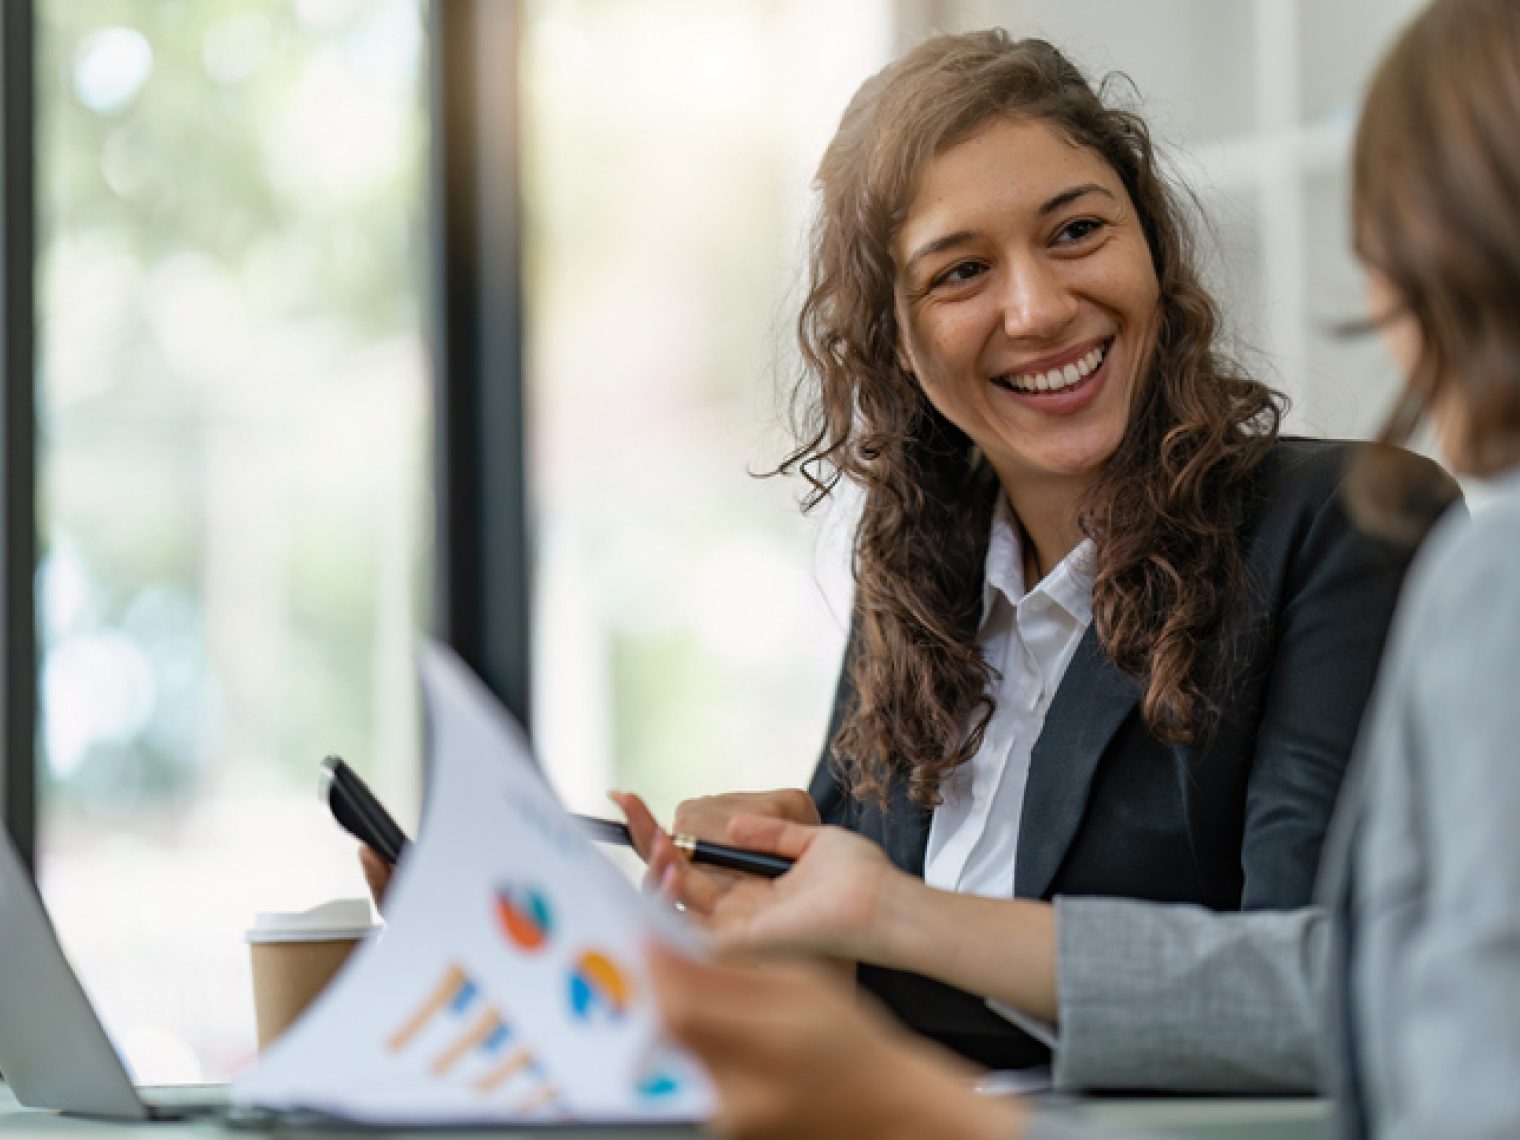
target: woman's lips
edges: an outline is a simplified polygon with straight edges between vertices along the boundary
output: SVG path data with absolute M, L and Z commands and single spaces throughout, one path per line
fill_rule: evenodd
M 1056 391 L 1027 391 L 1013 388 L 1005 383 L 993 384 L 1004 396 L 1028 408 L 1052 415 L 1062 415 L 1076 412 L 1094 400 L 1101 390 L 1109 371 L 1114 354 L 1116 338 L 1106 342 L 1103 360 L 1093 372 L 1073 385 Z

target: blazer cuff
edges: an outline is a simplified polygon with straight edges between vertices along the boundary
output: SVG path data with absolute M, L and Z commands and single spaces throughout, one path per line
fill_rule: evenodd
M 1052 1061 L 1055 1089 L 1161 1089 L 1175 1091 L 1302 1093 L 1317 1091 L 1321 1082 L 1321 1043 L 1328 923 L 1318 907 L 1286 912 L 1216 913 L 1201 907 L 1118 899 L 1057 897 L 1059 1046 Z

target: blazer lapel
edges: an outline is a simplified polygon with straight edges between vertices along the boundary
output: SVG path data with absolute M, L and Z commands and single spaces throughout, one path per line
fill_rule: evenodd
M 915 803 L 908 797 L 904 780 L 895 780 L 891 789 L 889 807 L 882 820 L 881 837 L 882 846 L 895 864 L 911 874 L 922 877 L 924 872 L 928 835 L 933 811 Z
M 1046 715 L 1043 730 L 1033 749 L 1021 816 L 1015 874 L 1015 897 L 1040 898 L 1046 894 L 1083 817 L 1090 786 L 1102 754 L 1116 731 L 1138 702 L 1138 684 L 1115 667 L 1105 654 L 1091 625 L 1079 644 Z

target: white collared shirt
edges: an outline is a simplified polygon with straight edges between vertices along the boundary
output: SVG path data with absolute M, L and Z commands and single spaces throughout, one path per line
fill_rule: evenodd
M 931 887 L 991 897 L 1012 898 L 1021 813 L 1033 747 L 1041 732 L 1049 705 L 1091 620 L 1093 545 L 1085 539 L 1031 590 L 1025 592 L 1020 529 L 1004 495 L 994 514 L 986 562 L 982 614 L 978 640 L 984 657 L 995 670 L 989 694 L 996 703 L 977 754 L 941 784 L 942 802 L 932 813 L 923 879 Z

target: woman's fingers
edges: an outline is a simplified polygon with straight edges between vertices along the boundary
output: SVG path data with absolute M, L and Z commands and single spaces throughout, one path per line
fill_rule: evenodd
M 653 842 L 650 863 L 650 876 L 654 883 L 688 909 L 708 916 L 733 883 L 727 878 L 722 878 L 710 871 L 693 867 L 665 833 L 659 832 Z
M 725 841 L 733 845 L 775 854 L 794 859 L 801 857 L 820 830 L 819 825 L 803 824 L 778 818 L 749 814 L 739 814 L 728 820 Z
M 707 964 L 675 953 L 663 947 L 655 946 L 650 949 L 648 962 L 654 984 L 659 996 L 663 1019 L 676 1038 L 690 1042 L 699 1040 L 709 1047 L 720 1047 L 727 1043 L 741 1047 L 749 1037 L 747 1030 L 757 1016 L 762 1016 L 777 986 L 762 973 Z M 722 1016 L 711 1016 L 718 1010 L 723 1011 Z
M 685 856 L 672 843 L 669 836 L 659 825 L 642 799 L 634 793 L 611 791 L 608 796 L 624 814 L 635 849 L 645 861 L 648 869 L 644 877 L 644 887 L 648 892 L 665 891 L 690 910 L 706 915 L 730 886 L 742 877 L 718 869 L 693 867 Z
M 633 846 L 642 859 L 648 862 L 654 838 L 662 830 L 642 799 L 636 794 L 611 790 L 608 795 L 625 817 Z
M 362 843 L 358 849 L 359 859 L 365 880 L 377 910 L 382 907 L 392 873 L 392 869 L 377 852 Z
M 758 815 L 790 820 L 802 824 L 816 824 L 820 822 L 816 807 L 808 793 L 800 789 L 790 788 L 761 792 L 730 793 L 694 798 L 677 805 L 673 823 L 673 831 L 711 841 L 724 842 L 728 821 L 736 815 Z

